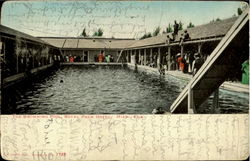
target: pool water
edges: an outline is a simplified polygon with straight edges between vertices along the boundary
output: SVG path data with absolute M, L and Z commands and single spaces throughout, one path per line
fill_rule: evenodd
M 249 94 L 230 91 L 220 89 L 219 92 L 219 107 L 218 112 L 222 114 L 241 113 L 248 113 L 249 107 Z M 201 105 L 200 109 L 202 109 L 203 110 L 199 110 L 198 113 L 211 113 L 213 101 L 213 94 Z
M 44 79 L 45 78 L 38 79 L 34 82 L 21 87 L 12 87 L 6 91 L 9 99 L 3 97 L 5 107 L 2 108 L 2 112 L 8 113 L 29 114 L 151 114 L 153 108 L 162 107 L 168 112 L 171 104 L 181 91 L 182 88 L 181 83 L 171 78 L 167 79 L 158 76 L 135 72 L 125 67 L 105 66 L 100 66 L 80 67 L 72 66 L 70 67 L 63 67 Z
M 32 81 L 21 84 L 15 85 L 3 90 L 2 101 L 2 113 L 5 114 L 151 114 L 152 110 L 157 107 L 163 107 L 164 110 L 169 111 L 169 108 L 185 86 L 188 83 L 170 76 L 162 76 L 144 73 L 145 72 L 136 72 L 125 67 L 109 66 L 67 66 L 59 69 L 44 77 L 39 77 Z M 248 113 L 248 94 L 244 94 L 240 95 L 233 92 L 220 92 L 221 103 L 220 112 L 225 113 Z M 207 106 L 207 108 L 199 113 L 209 113 L 212 100 L 211 98 L 202 106 Z

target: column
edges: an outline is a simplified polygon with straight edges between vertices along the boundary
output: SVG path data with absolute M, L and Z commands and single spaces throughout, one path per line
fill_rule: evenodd
M 146 49 L 144 49 L 144 65 L 146 66 L 147 59 L 146 54 Z
M 210 112 L 214 113 L 217 113 L 218 112 L 219 104 L 219 88 L 217 88 L 214 92 L 213 103 L 212 107 L 212 111 Z
M 154 62 L 153 61 L 153 57 L 152 59 L 153 55 L 153 50 L 154 49 L 150 48 L 150 63 Z
M 126 51 L 125 57 L 127 64 L 128 62 L 128 51 Z
M 201 53 L 201 48 L 202 44 L 200 43 L 198 43 L 198 52 Z
M 193 93 L 193 89 L 191 88 L 191 84 L 188 89 L 188 114 L 193 114 L 194 112 L 194 104 Z
M 184 45 L 182 45 L 181 48 L 181 57 L 184 57 Z
M 143 64 L 142 63 L 141 56 L 141 51 L 142 50 L 138 49 L 139 55 L 139 65 Z
M 161 59 L 161 55 L 160 48 L 158 48 L 158 52 L 157 61 L 157 68 L 160 69 Z
M 139 59 L 137 50 L 135 49 L 134 53 L 135 51 L 135 64 L 138 64 L 139 60 L 137 59 Z
M 169 45 L 168 50 L 168 58 L 170 60 L 166 63 L 168 63 L 168 69 L 170 72 L 171 68 L 171 47 Z
M 19 61 L 18 57 L 18 53 L 16 53 L 16 73 L 20 72 L 19 71 L 19 66 L 18 68 L 19 64 L 18 61 Z
M 132 63 L 132 49 L 130 52 L 129 62 Z

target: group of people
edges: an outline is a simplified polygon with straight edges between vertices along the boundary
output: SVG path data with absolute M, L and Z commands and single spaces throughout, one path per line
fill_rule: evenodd
M 65 56 L 65 61 L 68 62 L 72 62 L 70 63 L 75 62 L 87 62 L 87 57 L 85 56 L 76 56 L 68 55 L 70 56 Z
M 179 28 L 179 24 L 175 21 L 174 22 L 174 27 L 173 25 L 174 29 L 174 33 L 173 31 L 172 36 L 171 38 L 169 34 L 168 33 L 166 40 L 166 44 L 170 44 L 171 42 L 176 41 L 176 39 L 178 35 Z M 186 31 L 188 30 L 184 30 L 184 33 L 182 33 L 179 39 L 179 45 L 182 46 L 184 41 L 189 40 L 191 39 L 188 32 Z
M 105 55 L 103 51 L 101 51 L 101 53 L 95 56 L 95 62 L 105 62 L 109 63 L 110 62 L 114 62 L 114 57 L 112 55 L 108 54 Z
M 183 72 L 184 73 L 189 73 L 195 75 L 200 68 L 204 62 L 204 59 L 202 58 L 200 53 L 194 53 L 196 54 L 188 53 L 183 56 L 182 57 L 180 53 L 176 55 L 177 59 L 176 58 L 177 65 L 177 69 Z
M 156 68 L 157 66 L 157 53 L 154 53 L 152 56 L 152 58 L 151 56 L 149 60 L 147 57 L 146 65 L 151 67 Z M 139 58 L 138 62 L 140 65 L 144 65 L 144 55 L 140 55 Z

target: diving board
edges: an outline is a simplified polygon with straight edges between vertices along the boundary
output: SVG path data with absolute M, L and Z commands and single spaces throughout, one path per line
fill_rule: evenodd
M 243 59 L 248 59 L 248 52 L 242 53 L 242 49 L 248 48 L 249 30 L 248 26 L 249 20 L 248 7 L 243 14 L 238 18 L 234 24 L 220 42 L 196 74 L 173 103 L 170 108 L 170 113 L 191 113 L 195 111 L 212 93 L 216 91 L 225 80 L 232 75 L 234 71 L 238 61 L 239 57 Z

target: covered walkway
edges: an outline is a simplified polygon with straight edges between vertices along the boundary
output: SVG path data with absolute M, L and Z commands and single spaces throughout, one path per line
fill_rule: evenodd
M 248 35 L 245 34 L 248 33 L 249 19 L 247 9 L 238 19 L 218 45 L 211 54 L 198 72 L 192 79 L 176 100 L 174 102 L 170 108 L 172 113 L 195 113 L 196 109 L 214 92 L 215 98 L 214 104 L 215 108 L 218 103 L 218 89 L 221 84 L 227 79 L 233 76 L 236 68 L 245 60 L 249 57 L 248 52 L 245 52 L 241 49 L 245 49 L 248 45 Z

